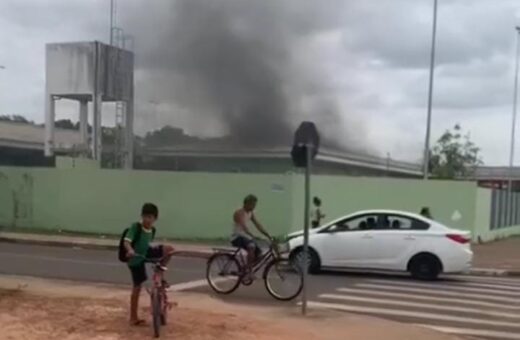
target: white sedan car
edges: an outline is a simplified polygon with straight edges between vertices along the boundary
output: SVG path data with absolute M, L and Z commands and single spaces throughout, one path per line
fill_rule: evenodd
M 324 268 L 376 270 L 409 272 L 415 278 L 432 280 L 442 273 L 456 273 L 466 271 L 470 269 L 473 256 L 470 246 L 470 233 L 450 228 L 420 215 L 402 211 L 380 210 L 358 212 L 338 219 L 321 227 L 310 230 L 309 239 L 309 271 L 315 273 Z M 294 261 L 303 261 L 303 230 L 288 235 L 290 252 L 290 258 Z

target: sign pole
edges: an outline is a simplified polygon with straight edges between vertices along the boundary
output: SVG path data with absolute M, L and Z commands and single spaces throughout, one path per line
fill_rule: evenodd
M 305 200 L 304 235 L 303 258 L 303 279 L 302 302 L 302 314 L 306 316 L 307 310 L 307 293 L 308 271 L 310 263 L 309 258 L 308 242 L 309 238 L 310 214 L 310 178 L 312 162 L 312 147 L 307 144 L 305 148 L 306 150 L 306 159 L 305 182 Z
M 312 162 L 319 150 L 320 139 L 318 131 L 315 124 L 309 121 L 304 121 L 299 126 L 294 135 L 293 145 L 291 151 L 291 157 L 296 168 L 305 168 L 305 197 L 304 212 L 303 253 L 299 253 L 304 257 L 298 259 L 302 268 L 303 274 L 302 282 L 303 284 L 301 297 L 302 313 L 305 317 L 307 313 L 307 296 L 308 274 L 310 261 L 309 256 L 309 249 L 308 245 L 309 241 L 310 215 L 310 179 L 312 167 Z

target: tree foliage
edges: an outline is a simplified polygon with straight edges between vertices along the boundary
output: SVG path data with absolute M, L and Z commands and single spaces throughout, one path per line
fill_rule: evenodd
M 60 119 L 55 122 L 55 127 L 58 128 L 72 130 L 79 130 L 79 122 L 74 123 L 69 119 Z
M 436 143 L 431 151 L 430 170 L 433 176 L 438 178 L 445 179 L 468 178 L 474 174 L 476 167 L 483 164 L 480 154 L 480 148 L 472 141 L 469 133 L 464 133 L 460 125 L 456 124 L 451 130 L 446 130 Z
M 6 121 L 19 123 L 28 124 L 32 124 L 32 122 L 26 119 L 24 116 L 14 114 L 16 115 L 0 115 L 0 121 Z

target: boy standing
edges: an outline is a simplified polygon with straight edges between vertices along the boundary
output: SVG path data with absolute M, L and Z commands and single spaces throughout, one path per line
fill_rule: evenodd
M 161 259 L 161 266 L 164 271 L 174 251 L 173 246 L 167 245 L 150 246 L 155 234 L 154 224 L 158 217 L 158 209 L 156 205 L 151 203 L 145 203 L 142 208 L 141 213 L 141 223 L 135 223 L 129 228 L 124 240 L 124 245 L 132 278 L 133 286 L 130 303 L 130 324 L 136 326 L 142 325 L 146 322 L 138 318 L 138 307 L 140 294 L 142 285 L 147 279 L 145 264 L 145 259 Z

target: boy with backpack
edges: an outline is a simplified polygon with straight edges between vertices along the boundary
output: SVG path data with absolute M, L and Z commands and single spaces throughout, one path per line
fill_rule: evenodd
M 145 325 L 145 321 L 138 318 L 138 307 L 140 294 L 142 285 L 147 279 L 145 264 L 145 259 L 161 259 L 161 267 L 164 271 L 175 249 L 169 245 L 160 245 L 152 246 L 151 243 L 155 236 L 155 229 L 154 224 L 158 217 L 158 209 L 156 205 L 151 203 L 145 203 L 142 208 L 141 213 L 141 222 L 135 223 L 124 231 L 121 237 L 119 248 L 119 260 L 127 263 L 132 276 L 133 286 L 130 303 L 130 324 L 134 326 Z

